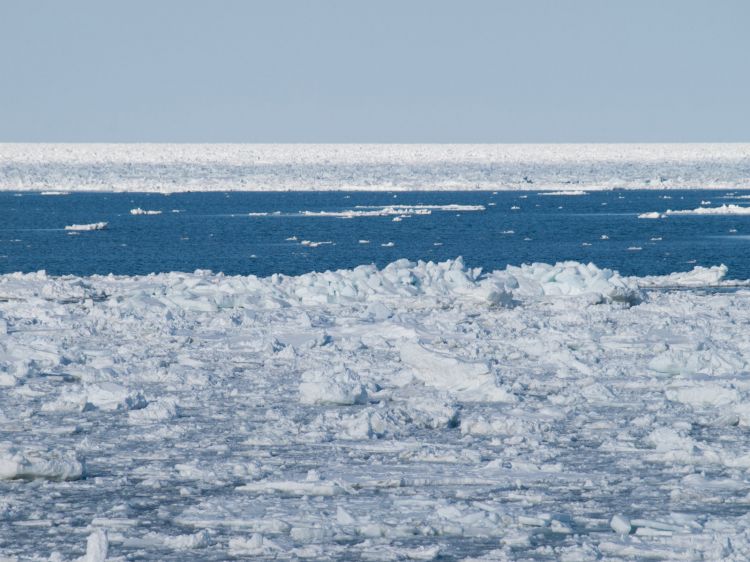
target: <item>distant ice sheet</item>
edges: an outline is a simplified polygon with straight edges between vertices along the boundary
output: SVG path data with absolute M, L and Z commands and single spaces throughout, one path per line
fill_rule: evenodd
M 641 189 L 715 188 L 750 189 L 750 144 L 674 144 L 422 145 L 371 144 L 367 145 L 137 144 L 0 144 L 0 190 L 77 191 L 137 191 L 165 193 L 187 191 L 310 191 L 343 190 L 373 191 L 442 190 L 549 190 L 557 195 L 581 195 L 586 191 L 618 188 Z

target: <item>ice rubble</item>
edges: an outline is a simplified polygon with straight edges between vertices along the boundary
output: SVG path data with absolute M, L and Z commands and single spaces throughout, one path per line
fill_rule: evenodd
M 659 189 L 702 188 L 750 189 L 750 144 L 458 144 L 277 145 L 213 144 L 1 144 L 0 149 L 0 190 L 77 191 L 142 191 L 155 192 L 206 191 L 409 190 L 547 190 L 570 194 L 585 191 L 619 188 Z
M 369 266 L 290 277 L 227 276 L 204 271 L 137 276 L 52 277 L 42 273 L 0 275 L 0 381 L 0 550 L 6 556 L 101 560 L 105 557 L 191 559 L 209 552 L 216 556 L 337 559 L 630 559 L 743 560 L 750 551 L 749 483 L 750 451 L 750 291 L 671 291 L 661 288 L 725 286 L 726 267 L 700 268 L 664 276 L 633 277 L 581 263 L 529 264 L 485 273 L 456 260 L 441 263 L 397 261 L 382 269 Z

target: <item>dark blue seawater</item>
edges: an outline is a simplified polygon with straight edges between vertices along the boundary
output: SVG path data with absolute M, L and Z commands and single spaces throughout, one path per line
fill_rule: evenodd
M 658 220 L 637 219 L 638 213 L 671 209 L 691 209 L 710 199 L 712 206 L 744 202 L 723 191 L 623 191 L 615 190 L 579 196 L 545 196 L 529 192 L 308 193 L 190 193 L 169 195 L 92 193 L 50 197 L 34 193 L 0 193 L 0 272 L 47 270 L 50 274 L 128 274 L 205 269 L 232 274 L 295 274 L 374 263 L 381 267 L 398 258 L 441 260 L 463 256 L 468 265 L 490 270 L 524 262 L 588 261 L 631 275 L 660 274 L 690 269 L 695 265 L 727 264 L 731 278 L 750 278 L 750 216 L 674 216 Z M 393 221 L 392 217 L 340 218 L 299 216 L 300 211 L 341 211 L 361 205 L 395 205 L 485 204 L 485 212 L 440 212 Z M 64 230 L 65 225 L 108 221 L 108 229 L 71 235 Z M 135 207 L 164 211 L 160 216 L 133 216 L 128 212 Z M 300 240 L 334 242 L 314 248 L 302 246 Z M 266 216 L 247 216 L 252 212 L 279 213 Z

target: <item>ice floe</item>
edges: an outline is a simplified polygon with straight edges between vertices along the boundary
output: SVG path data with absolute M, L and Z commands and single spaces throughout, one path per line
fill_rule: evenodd
M 637 218 L 648 219 L 655 219 L 664 218 L 673 215 L 750 215 L 750 207 L 742 206 L 734 204 L 724 204 L 718 207 L 699 207 L 694 209 L 676 210 L 669 209 L 663 212 L 650 212 L 639 214 Z
M 0 443 L 0 480 L 18 479 L 31 480 L 39 479 L 54 480 L 76 480 L 81 478 L 84 473 L 84 466 L 74 453 L 60 455 L 53 452 L 37 451 L 23 451 L 14 447 L 9 447 Z
M 74 224 L 66 226 L 64 229 L 68 231 L 86 231 L 103 230 L 107 228 L 108 224 L 107 222 L 96 222 L 98 223 L 80 224 Z
M 299 243 L 303 246 L 314 248 L 321 246 L 328 245 L 332 245 L 335 243 L 332 241 L 317 241 L 303 240 Z
M 559 191 L 555 191 L 541 192 L 537 195 L 544 196 L 578 196 L 587 195 L 588 192 L 581 190 L 563 190 Z
M 750 207 L 743 206 L 732 204 L 724 204 L 718 207 L 700 207 L 689 210 L 668 210 L 663 213 L 666 215 L 750 215 Z
M 134 208 L 129 211 L 131 215 L 158 215 L 162 214 L 162 210 L 146 210 L 139 207 L 138 208 Z
M 393 220 L 406 218 L 410 216 L 429 215 L 434 211 L 449 212 L 471 212 L 484 211 L 486 206 L 480 205 L 472 205 L 448 204 L 446 205 L 433 205 L 385 206 L 381 207 L 375 206 L 357 206 L 356 208 L 342 211 L 300 211 L 300 215 L 308 217 L 334 217 L 348 219 L 360 217 L 381 217 L 394 216 Z
M 708 267 L 698 266 L 687 272 L 677 272 L 661 276 L 645 276 L 637 278 L 638 286 L 645 287 L 663 286 L 670 287 L 702 287 L 719 285 L 724 281 L 729 270 L 725 265 Z M 743 282 L 731 282 L 731 284 L 746 284 Z
M 657 219 L 664 218 L 664 214 L 663 213 L 655 212 L 646 212 L 638 215 L 639 220 L 640 219 Z

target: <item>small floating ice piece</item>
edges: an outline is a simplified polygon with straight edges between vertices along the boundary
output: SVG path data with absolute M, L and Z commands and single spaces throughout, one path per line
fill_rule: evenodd
M 331 245 L 334 243 L 331 241 L 319 241 L 301 240 L 300 244 L 307 247 L 315 248 L 324 245 Z
M 609 523 L 611 528 L 617 533 L 622 535 L 626 535 L 630 533 L 632 526 L 630 520 L 626 517 L 619 514 L 615 514 L 612 518 Z
M 386 243 L 382 243 L 381 246 L 384 247 L 392 247 L 396 245 L 392 242 L 388 242 Z
M 129 410 L 128 415 L 129 422 L 135 424 L 142 424 L 162 422 L 177 417 L 179 413 L 177 402 L 171 398 L 164 398 L 148 404 L 145 408 Z
M 86 555 L 82 558 L 82 562 L 105 562 L 108 554 L 109 546 L 108 536 L 105 530 L 99 529 L 95 529 L 88 537 L 87 542 Z
M 511 205 L 511 210 L 520 210 L 520 206 L 514 206 L 516 205 L 512 206 Z
M 146 210 L 139 207 L 130 210 L 130 214 L 133 215 L 158 215 L 162 214 L 162 210 Z
M 0 480 L 10 480 L 17 479 L 28 480 L 41 479 L 61 481 L 80 479 L 84 472 L 84 465 L 77 457 L 71 454 L 66 456 L 54 455 L 48 453 L 30 452 L 25 453 L 15 448 L 0 448 Z
M 40 194 L 44 196 L 60 196 L 69 195 L 69 192 L 63 191 L 44 191 L 40 193 Z
M 296 241 L 299 239 L 295 236 L 293 236 L 285 238 L 286 241 Z
M 253 216 L 267 216 L 268 214 L 268 212 L 251 212 L 247 213 L 247 215 L 252 217 Z
M 631 246 L 626 249 L 629 251 L 641 251 L 642 249 L 642 247 L 638 246 Z
M 300 402 L 309 405 L 342 405 L 365 404 L 369 395 L 357 376 L 347 370 L 333 375 L 318 371 L 309 371 L 303 374 L 299 388 Z
M 505 230 L 500 232 L 502 233 L 500 234 L 509 235 L 515 234 L 515 230 Z
M 537 195 L 544 196 L 576 196 L 587 195 L 588 192 L 580 190 L 564 190 L 560 191 L 541 192 Z
M 357 243 L 362 244 L 369 244 L 370 242 L 369 240 L 361 239 L 357 241 L 359 242 Z
M 609 238 L 609 236 L 605 234 L 602 234 L 600 237 L 601 240 L 608 240 Z
M 113 382 L 104 382 L 95 384 L 86 387 L 86 398 L 87 404 L 104 411 L 129 410 L 133 410 L 145 407 L 147 403 L 140 392 L 131 390 L 124 386 Z
M 661 213 L 657 212 L 645 212 L 647 213 L 642 213 L 638 215 L 639 220 L 640 219 L 657 219 L 664 218 L 665 215 Z
M 96 222 L 98 223 L 82 224 L 74 224 L 66 226 L 64 229 L 70 231 L 84 231 L 103 230 L 107 228 L 108 224 L 107 222 Z
M 260 557 L 275 558 L 282 549 L 272 541 L 266 538 L 261 533 L 254 533 L 250 539 L 239 537 L 230 538 L 228 545 L 230 555 L 240 557 Z
M 347 492 L 339 483 L 331 481 L 319 481 L 263 481 L 247 483 L 236 488 L 237 491 L 261 493 L 276 493 L 289 496 L 317 496 L 324 497 L 341 495 Z

